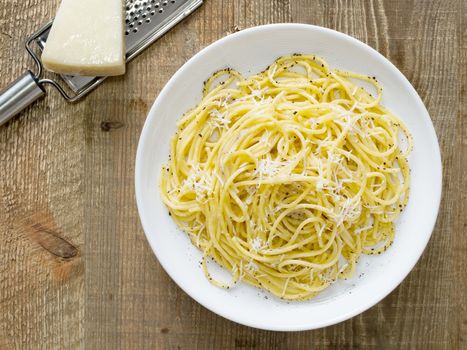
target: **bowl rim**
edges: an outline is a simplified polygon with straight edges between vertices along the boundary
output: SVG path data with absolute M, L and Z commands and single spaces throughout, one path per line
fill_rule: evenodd
M 296 23 L 278 23 L 251 27 L 222 37 L 199 51 L 180 67 L 164 86 L 155 100 L 146 118 L 138 143 L 135 164 L 135 195 L 138 212 L 145 236 L 154 254 L 165 271 L 170 277 L 183 291 L 200 304 L 209 310 L 227 319 L 243 325 L 265 330 L 282 331 L 303 331 L 325 327 L 347 320 L 369 309 L 379 302 L 396 289 L 412 270 L 425 250 L 434 229 L 439 212 L 442 192 L 442 166 L 439 142 L 433 124 L 426 108 L 416 90 L 409 81 L 392 62 L 370 46 L 351 36 L 335 30 L 315 25 Z M 434 165 L 435 177 L 439 179 L 438 184 L 431 194 L 436 214 L 428 218 L 430 230 L 429 234 L 423 236 L 424 241 L 420 241 L 420 251 L 412 255 L 410 261 L 406 261 L 397 279 L 392 281 L 381 291 L 370 296 L 367 301 L 332 319 L 326 319 L 320 322 L 303 322 L 299 325 L 277 325 L 270 324 L 264 325 L 249 321 L 229 314 L 222 309 L 214 306 L 193 293 L 181 283 L 177 277 L 173 275 L 165 262 L 160 260 L 155 245 L 150 236 L 149 224 L 146 219 L 147 212 L 142 199 L 145 194 L 141 179 L 143 171 L 142 163 L 143 149 L 150 132 L 151 122 L 159 105 L 164 99 L 171 87 L 177 83 L 179 76 L 208 51 L 223 45 L 228 41 L 257 32 L 265 32 L 277 29 L 299 29 L 323 32 L 330 34 L 372 53 L 375 57 L 390 68 L 398 77 L 409 91 L 423 114 L 423 123 L 427 124 L 431 139 L 436 142 L 436 154 L 431 155 Z

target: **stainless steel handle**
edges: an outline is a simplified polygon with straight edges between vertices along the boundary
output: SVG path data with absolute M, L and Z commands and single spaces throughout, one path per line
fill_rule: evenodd
M 0 125 L 5 123 L 28 106 L 41 97 L 45 95 L 46 91 L 32 72 L 28 70 L 18 79 L 7 87 L 4 91 L 0 92 Z

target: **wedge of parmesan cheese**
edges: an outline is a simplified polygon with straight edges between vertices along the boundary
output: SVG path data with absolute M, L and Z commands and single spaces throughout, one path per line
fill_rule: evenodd
M 90 76 L 109 76 L 125 74 L 124 8 L 123 0 L 63 0 L 56 15 L 42 55 L 42 61 L 46 69 L 57 73 Z

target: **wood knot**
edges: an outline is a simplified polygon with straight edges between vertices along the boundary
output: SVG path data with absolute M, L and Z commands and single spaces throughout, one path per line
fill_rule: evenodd
M 51 213 L 47 209 L 31 214 L 23 220 L 21 220 L 21 226 L 32 240 L 50 253 L 60 258 L 69 259 L 78 255 L 80 250 L 61 236 Z
M 113 129 L 118 129 L 123 127 L 124 125 L 123 123 L 116 121 L 102 121 L 100 125 L 101 130 L 104 132 L 108 132 L 112 130 Z
M 33 235 L 34 240 L 42 247 L 52 254 L 65 259 L 69 259 L 75 257 L 78 253 L 78 249 L 73 245 L 66 240 L 62 238 L 55 232 L 51 230 L 47 227 L 40 223 L 31 224 L 31 228 L 35 231 Z

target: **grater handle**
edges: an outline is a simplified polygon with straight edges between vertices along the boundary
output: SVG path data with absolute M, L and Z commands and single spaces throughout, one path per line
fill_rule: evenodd
M 38 80 L 29 69 L 24 74 L 11 84 L 4 90 L 0 92 L 0 125 L 5 123 L 28 106 L 41 97 L 45 95 L 46 91 Z

